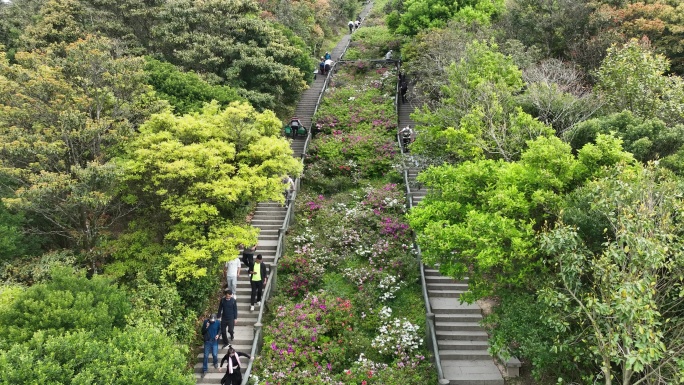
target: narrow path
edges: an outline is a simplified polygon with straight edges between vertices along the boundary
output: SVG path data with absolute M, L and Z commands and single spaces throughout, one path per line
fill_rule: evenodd
M 430 306 L 433 314 L 440 362 L 444 376 L 450 385 L 503 385 L 504 381 L 501 374 L 487 350 L 488 346 L 488 335 L 480 325 L 482 317 L 480 308 L 477 304 L 467 305 L 459 300 L 460 294 L 466 291 L 468 284 L 467 280 L 456 281 L 449 277 L 441 275 L 437 269 L 425 266 L 425 276 Z M 421 169 L 409 161 L 408 176 L 409 191 L 414 206 L 418 205 L 429 191 L 415 180 Z M 399 105 L 399 128 L 409 125 L 414 129 L 416 124 L 409 116 L 418 107 L 412 98 L 413 88 L 411 84 L 407 93 L 409 101 Z
M 251 223 L 253 227 L 260 228 L 257 246 L 254 255 L 261 254 L 264 262 L 273 267 L 275 259 L 279 236 L 278 231 L 283 225 L 288 209 L 275 202 L 259 202 L 257 206 Z M 243 266 L 237 287 L 238 320 L 234 330 L 234 338 L 232 345 L 236 350 L 250 354 L 254 340 L 254 325 L 257 321 L 260 308 L 256 307 L 254 311 L 250 311 L 250 298 L 251 288 L 246 274 L 247 268 Z M 303 93 L 295 111 L 295 116 L 297 116 L 305 127 L 310 128 L 313 116 L 320 96 L 326 83 L 326 77 L 319 75 L 310 86 L 310 88 Z M 211 356 L 209 359 L 208 372 L 202 379 L 203 351 L 197 355 L 197 362 L 194 367 L 194 374 L 198 385 L 219 384 L 225 373 L 225 366 L 220 370 L 213 368 Z M 338 61 L 347 48 L 352 34 L 346 34 L 330 53 L 334 61 Z M 290 141 L 294 156 L 298 158 L 302 155 L 307 137 L 299 137 Z M 366 17 L 372 6 L 372 2 L 363 7 L 361 14 L 362 18 Z M 219 344 L 219 362 L 227 352 L 227 349 L 222 349 L 222 344 Z M 247 367 L 246 359 L 241 359 L 243 375 Z M 243 377 L 243 384 L 247 379 Z

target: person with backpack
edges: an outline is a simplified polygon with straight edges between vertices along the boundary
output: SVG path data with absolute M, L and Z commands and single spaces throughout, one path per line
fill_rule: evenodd
M 319 73 L 322 75 L 326 75 L 325 68 L 325 61 L 324 57 L 321 57 L 321 60 L 319 64 Z
M 354 21 L 349 21 L 348 26 L 350 35 L 352 33 L 355 25 Z

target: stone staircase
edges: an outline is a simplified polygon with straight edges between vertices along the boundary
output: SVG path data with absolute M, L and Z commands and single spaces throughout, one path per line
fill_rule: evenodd
M 261 254 L 265 263 L 273 267 L 278 239 L 278 231 L 282 227 L 286 214 L 287 208 L 278 203 L 272 202 L 264 202 L 258 204 L 252 220 L 252 226 L 261 228 L 256 249 L 254 255 Z M 236 294 L 236 299 L 238 307 L 238 319 L 234 332 L 235 338 L 231 345 L 238 351 L 250 354 L 253 342 L 254 328 L 260 310 L 256 306 L 254 311 L 249 311 L 251 290 L 247 273 L 247 267 L 243 266 L 238 279 Z M 198 360 L 194 367 L 195 376 L 198 384 L 219 384 L 221 379 L 225 375 L 226 365 L 220 371 L 213 368 L 211 355 L 209 359 L 209 370 L 204 378 L 201 378 L 202 371 L 203 351 L 197 356 Z M 223 344 L 219 343 L 219 362 L 227 352 L 227 349 L 222 349 Z M 243 374 L 247 365 L 247 359 L 241 358 Z
M 265 263 L 269 264 L 273 269 L 278 242 L 279 230 L 283 225 L 287 212 L 287 208 L 276 202 L 259 202 L 251 222 L 251 226 L 260 228 L 257 246 L 254 255 L 261 254 Z M 250 311 L 250 303 L 251 287 L 248 279 L 247 268 L 243 266 L 237 285 L 238 320 L 234 330 L 235 338 L 231 345 L 238 351 L 250 354 L 254 340 L 254 325 L 257 321 L 259 310 L 255 305 L 255 311 Z M 310 129 L 314 112 L 321 93 L 325 84 L 326 77 L 318 75 L 308 90 L 303 93 L 296 109 L 295 114 L 304 126 Z M 225 374 L 226 366 L 218 370 L 213 367 L 212 357 L 209 357 L 208 373 L 202 378 L 202 366 L 204 355 L 201 351 L 197 358 L 197 362 L 194 367 L 195 378 L 198 385 L 219 384 Z M 330 53 L 334 61 L 339 60 L 349 43 L 351 36 L 347 33 Z M 299 137 L 290 140 L 290 145 L 293 150 L 293 156 L 299 158 L 304 154 L 306 137 Z M 219 363 L 227 352 L 219 343 Z M 368 3 L 361 14 L 364 18 L 371 9 L 372 3 Z M 247 359 L 241 358 L 242 371 L 244 376 L 247 365 Z M 243 384 L 248 379 L 243 377 Z
M 300 120 L 302 124 L 310 130 L 311 128 L 312 120 L 321 91 L 322 92 L 327 76 L 317 75 L 315 80 L 303 94 L 295 110 L 295 114 Z M 352 36 L 347 33 L 330 53 L 333 61 L 338 61 L 344 52 Z M 301 157 L 304 151 L 306 136 L 299 136 L 294 139 L 290 139 L 294 157 Z
M 440 274 L 438 270 L 425 266 L 425 277 L 431 310 L 434 315 L 435 331 L 442 370 L 447 383 L 451 385 L 504 385 L 504 380 L 488 351 L 488 335 L 480 325 L 482 316 L 480 307 L 476 304 L 469 305 L 460 302 L 460 295 L 467 290 L 468 284 L 467 280 L 456 281 Z M 426 187 L 417 182 L 416 178 L 421 169 L 413 163 L 409 155 L 407 174 L 410 193 L 414 207 L 429 193 Z M 408 125 L 415 127 L 415 123 L 409 116 L 417 106 L 413 97 L 412 84 L 409 83 L 408 102 L 399 106 L 399 129 Z

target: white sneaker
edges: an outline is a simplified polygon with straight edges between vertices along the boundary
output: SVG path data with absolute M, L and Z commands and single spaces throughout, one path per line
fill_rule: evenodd
M 260 306 L 261 304 L 260 300 L 259 302 L 256 303 L 256 306 Z
M 237 296 L 235 295 L 231 296 L 236 300 L 237 300 Z
M 254 306 L 250 306 L 250 311 L 254 311 Z

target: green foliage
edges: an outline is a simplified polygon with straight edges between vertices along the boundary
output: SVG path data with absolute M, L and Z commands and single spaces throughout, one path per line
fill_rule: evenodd
M 85 37 L 88 31 L 84 27 L 84 22 L 87 15 L 87 11 L 83 4 L 76 0 L 47 0 L 40 8 L 37 19 L 34 23 L 29 24 L 20 38 L 22 48 L 28 51 L 50 48 L 61 52 L 66 45 L 74 43 L 81 38 Z
M 602 172 L 601 167 L 630 159 L 629 155 L 622 152 L 618 142 L 603 139 L 600 146 L 587 145 L 575 159 L 569 146 L 556 138 L 541 137 L 529 143 L 519 162 L 509 162 L 486 160 L 431 168 L 419 175 L 418 180 L 441 194 L 430 195 L 409 214 L 409 223 L 417 232 L 425 263 L 432 265 L 439 263 L 441 272 L 459 279 L 467 275 L 469 279 L 469 293 L 462 298 L 471 301 L 510 286 L 532 288 L 544 269 L 542 256 L 538 253 L 538 234 L 548 222 L 553 223 L 556 213 L 562 209 L 564 195 L 586 180 Z
M 143 324 L 113 331 L 112 339 L 102 341 L 98 335 L 90 331 L 82 330 L 48 338 L 39 331 L 32 340 L 24 344 L 15 344 L 9 349 L 0 352 L 0 383 L 49 383 L 72 384 L 100 383 L 115 384 L 138 384 L 160 383 L 178 385 L 190 385 L 196 382 L 185 370 L 185 356 L 187 350 L 170 343 L 163 331 L 156 325 Z
M 51 282 L 32 286 L 19 295 L 0 315 L 1 345 L 6 347 L 12 344 L 26 342 L 34 338 L 34 333 L 39 332 L 45 337 L 57 336 L 69 331 L 86 330 L 98 339 L 111 337 L 112 329 L 124 327 L 126 315 L 130 313 L 130 304 L 127 296 L 107 279 L 96 275 L 89 279 L 82 274 L 76 274 L 69 269 L 62 268 L 53 270 Z
M 307 178 L 347 176 L 355 180 L 378 177 L 382 176 L 392 168 L 397 151 L 395 141 L 380 133 L 375 132 L 365 133 L 345 133 L 337 132 L 322 137 L 311 146 L 307 160 Z
M 553 383 L 560 376 L 565 376 L 566 380 L 573 380 L 571 376 L 577 365 L 570 353 L 566 350 L 550 349 L 553 345 L 557 332 L 545 322 L 549 310 L 535 295 L 520 291 L 502 291 L 497 306 L 493 309 L 493 313 L 484 319 L 484 323 L 491 331 L 490 345 L 494 353 L 499 353 L 502 357 L 514 356 L 531 362 L 533 376 L 542 383 Z
M 644 119 L 658 118 L 670 125 L 684 122 L 684 111 L 677 107 L 684 103 L 684 82 L 676 76 L 672 77 L 664 76 L 669 68 L 669 62 L 664 56 L 653 54 L 648 44 L 633 40 L 621 47 L 614 46 L 609 49 L 606 56 L 596 74 L 598 80 L 596 88 L 605 95 L 608 112 L 619 112 L 623 110 L 627 110 Z
M 414 115 L 415 120 L 428 127 L 418 137 L 411 149 L 431 157 L 442 156 L 452 161 L 476 159 L 483 155 L 489 158 L 511 160 L 518 159 L 528 140 L 532 140 L 539 136 L 548 136 L 553 134 L 553 129 L 541 123 L 515 105 L 513 96 L 522 89 L 523 84 L 521 71 L 513 64 L 512 59 L 500 53 L 496 44 L 474 40 L 468 44 L 460 61 L 451 65 L 447 71 L 449 83 L 441 88 L 443 99 L 430 109 L 426 108 Z M 454 122 L 458 122 L 458 126 L 454 128 Z
M 192 112 L 198 112 L 204 104 L 216 100 L 221 106 L 225 106 L 234 101 L 244 101 L 237 91 L 227 86 L 211 85 L 194 73 L 181 71 L 171 64 L 162 62 L 148 57 L 144 68 L 147 76 L 147 83 L 153 86 L 159 97 L 168 101 L 174 108 L 175 113 L 181 115 Z
M 382 26 L 362 27 L 352 35 L 352 40 L 349 45 L 348 50 L 344 55 L 345 60 L 370 59 L 378 59 L 383 58 L 387 51 L 391 49 L 395 55 L 399 55 L 399 49 L 402 41 L 389 31 L 387 27 Z
M 171 227 L 164 237 L 176 250 L 166 255 L 170 262 L 168 269 L 180 280 L 188 278 L 206 276 L 210 267 L 237 256 L 237 246 L 241 244 L 255 244 L 257 233 L 255 229 L 239 224 L 243 220 L 234 216 L 240 206 L 250 200 L 282 200 L 282 177 L 286 174 L 295 176 L 301 173 L 302 164 L 295 159 L 287 141 L 279 137 L 281 124 L 272 112 L 258 113 L 248 105 L 235 102 L 222 110 L 215 101 L 202 109 L 201 113 L 176 117 L 169 113 L 155 115 L 140 128 L 140 133 L 126 148 L 126 156 L 120 163 L 126 171 L 124 181 L 128 184 L 129 200 L 146 204 L 150 210 L 163 210 Z
M 646 119 L 638 117 L 628 110 L 621 112 L 590 120 L 577 124 L 567 135 L 573 148 L 577 149 L 588 143 L 594 142 L 598 133 L 611 134 L 622 139 L 625 150 L 631 152 L 635 158 L 643 163 L 667 157 L 678 152 L 684 144 L 684 125 L 680 124 L 673 127 L 667 126 L 664 122 L 657 118 Z
M 59 237 L 75 248 L 90 251 L 106 233 L 110 225 L 126 213 L 124 208 L 115 197 L 120 169 L 109 161 L 122 144 L 149 115 L 164 108 L 165 104 L 157 102 L 151 95 L 151 89 L 143 83 L 142 61 L 138 59 L 118 56 L 113 52 L 114 41 L 92 37 L 65 46 L 61 54 L 52 51 L 20 52 L 15 57 L 17 64 L 10 65 L 4 55 L 0 53 L 0 105 L 3 109 L 0 119 L 0 144 L 3 154 L 0 164 L 0 172 L 13 190 L 12 195 L 3 199 L 10 210 L 25 212 L 33 232 Z
M 22 229 L 24 222 L 24 218 L 18 214 L 13 214 L 9 212 L 2 201 L 0 201 L 0 261 L 9 261 L 28 254 L 34 254 L 37 246 L 31 238 L 27 237 L 22 233 Z
M 580 372 L 585 381 L 594 377 L 597 370 L 601 371 L 606 384 L 611 384 L 611 378 L 628 385 L 639 380 L 657 379 L 667 383 L 679 383 L 681 375 L 676 361 L 681 360 L 684 343 L 682 339 L 681 304 L 684 259 L 682 255 L 680 241 L 681 231 L 678 221 L 682 208 L 678 195 L 682 188 L 681 182 L 666 171 L 652 166 L 644 168 L 619 166 L 603 178 L 588 183 L 576 193 L 582 197 L 572 200 L 590 202 L 587 218 L 602 217 L 608 224 L 603 234 L 605 241 L 599 250 L 593 251 L 586 247 L 585 237 L 595 235 L 578 229 L 587 228 L 583 220 L 575 224 L 559 222 L 555 228 L 544 235 L 541 246 L 552 259 L 555 272 L 552 282 L 540 292 L 540 298 L 550 308 L 548 322 L 558 331 L 553 348 L 558 351 L 568 351 L 575 358 L 592 362 Z M 597 240 L 588 238 L 587 242 L 595 244 Z
M 457 2 L 458 1 L 436 0 L 405 0 L 403 3 L 404 12 L 400 16 L 401 22 L 396 28 L 396 33 L 412 36 L 417 34 L 421 31 L 432 28 L 444 28 L 450 19 L 457 19 L 461 21 L 468 22 L 476 21 L 487 23 L 493 15 L 500 13 L 503 9 L 504 4 L 502 0 L 472 0 Z M 394 25 L 387 24 L 390 28 Z
M 170 329 L 172 338 L 178 332 L 189 335 L 188 331 L 175 329 L 169 319 L 182 320 L 185 313 L 171 288 L 166 287 L 157 292 L 139 280 L 131 298 L 108 279 L 96 275 L 89 279 L 82 274 L 66 268 L 54 268 L 51 273 L 51 280 L 22 290 L 15 287 L 3 287 L 0 292 L 0 383 L 46 383 L 79 384 L 99 382 L 113 384 L 147 384 L 151 382 L 174 384 L 191 384 L 195 382 L 185 370 L 187 347 L 170 342 L 166 330 Z M 133 308 L 128 300 L 133 298 Z M 186 317 L 186 327 L 191 325 Z
M 51 279 L 52 270 L 56 268 L 71 268 L 79 264 L 79 259 L 69 250 L 57 250 L 48 252 L 36 257 L 28 258 L 16 259 L 3 265 L 0 271 L 0 279 L 6 282 L 15 282 L 20 284 L 31 285 L 48 281 Z
M 135 280 L 127 283 L 133 308 L 128 318 L 135 324 L 161 325 L 161 328 L 172 340 L 187 346 L 193 342 L 195 314 L 192 310 L 196 308 L 186 306 L 174 285 L 161 276 L 158 283 L 153 283 L 139 275 Z
M 210 74 L 222 84 L 247 90 L 244 95 L 256 108 L 278 110 L 283 105 L 292 105 L 307 86 L 305 80 L 313 67 L 312 62 L 304 70 L 297 66 L 304 66 L 308 59 L 305 51 L 293 44 L 282 32 L 260 17 L 257 2 L 240 0 L 196 2 L 189 0 L 164 3 L 152 29 L 151 51 L 161 53 L 166 61 L 190 71 Z
M 499 25 L 501 25 L 507 37 L 521 42 L 526 46 L 533 46 L 540 50 L 545 57 L 569 57 L 571 54 L 570 50 L 584 39 L 589 32 L 589 18 L 591 9 L 586 2 L 566 0 L 514 0 L 507 3 L 506 12 L 502 15 Z

